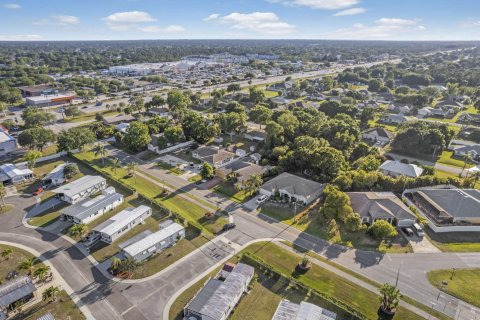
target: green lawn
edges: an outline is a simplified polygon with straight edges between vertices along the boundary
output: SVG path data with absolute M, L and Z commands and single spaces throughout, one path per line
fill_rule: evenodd
M 479 233 L 475 232 L 469 233 L 470 232 L 462 233 L 448 233 L 436 234 L 432 232 L 427 227 L 427 235 L 432 243 L 443 252 L 480 252 L 480 248 Z
M 186 173 L 185 171 L 177 167 L 170 167 L 172 168 L 168 169 L 169 171 L 178 176 L 182 175 Z
M 435 176 L 439 177 L 440 178 L 458 178 L 458 175 L 453 173 L 437 169 L 435 169 Z
M 20 275 L 24 275 L 28 273 L 28 270 L 21 270 L 18 268 L 20 264 L 23 260 L 29 259 L 33 257 L 33 255 L 26 251 L 17 247 L 0 244 L 0 253 L 7 249 L 11 249 L 13 251 L 12 255 L 8 259 L 8 260 L 4 258 L 0 258 L 0 282 L 4 282 L 8 273 L 12 271 L 17 271 Z M 37 260 L 34 269 L 45 265 L 39 261 L 41 260 Z
M 52 208 L 49 209 L 36 216 L 31 218 L 28 220 L 28 224 L 33 226 L 40 227 L 45 227 L 53 223 L 57 219 L 58 219 L 61 213 L 61 210 L 69 206 L 70 205 L 64 202 L 61 202 L 61 203 Z
M 237 191 L 234 186 L 231 182 L 223 182 L 215 186 L 213 190 L 217 193 L 224 196 L 228 197 L 231 200 L 238 203 L 242 203 L 246 201 L 251 196 L 244 190 Z
M 468 269 L 456 270 L 452 280 L 452 269 L 447 270 L 437 270 L 428 272 L 427 276 L 430 283 L 438 288 L 442 286 L 442 281 L 446 281 L 449 283 L 442 289 L 447 293 L 458 298 L 476 306 L 480 308 L 480 269 Z
M 1 207 L 0 208 L 0 214 L 7 213 L 13 208 L 13 205 L 9 204 L 6 204 Z
M 413 252 L 412 248 L 409 244 L 403 237 L 399 236 L 388 243 L 378 240 L 372 239 L 370 236 L 366 235 L 364 231 L 352 232 L 347 231 L 342 224 L 339 224 L 339 231 L 334 235 L 329 234 L 328 222 L 318 214 L 319 204 L 306 208 L 298 207 L 296 217 L 294 220 L 294 208 L 290 207 L 283 207 L 273 204 L 266 203 L 259 208 L 261 213 L 276 219 L 297 229 L 310 234 L 329 241 L 335 243 L 350 247 L 366 250 L 377 251 L 385 253 L 387 252 L 398 253 L 406 253 Z
M 188 181 L 193 182 L 191 183 L 196 183 L 202 180 L 203 178 L 199 175 L 197 175 L 199 174 L 195 175 L 191 177 L 188 178 Z
M 453 151 L 444 150 L 436 162 L 441 163 L 447 165 L 456 167 L 463 168 L 464 164 L 464 162 L 461 158 L 453 156 Z M 472 165 L 468 165 L 467 168 L 472 167 Z

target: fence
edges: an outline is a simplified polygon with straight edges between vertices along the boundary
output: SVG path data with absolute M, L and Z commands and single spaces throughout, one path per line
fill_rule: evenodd
M 194 142 L 192 141 L 188 141 L 186 142 L 180 143 L 164 149 L 160 149 L 150 144 L 149 144 L 147 148 L 151 151 L 156 153 L 160 155 L 178 150 L 184 148 L 191 146 Z

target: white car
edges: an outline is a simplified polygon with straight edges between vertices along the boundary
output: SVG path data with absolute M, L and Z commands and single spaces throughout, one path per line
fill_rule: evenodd
M 266 195 L 262 195 L 258 197 L 256 201 L 257 204 L 261 204 L 266 201 L 268 197 Z

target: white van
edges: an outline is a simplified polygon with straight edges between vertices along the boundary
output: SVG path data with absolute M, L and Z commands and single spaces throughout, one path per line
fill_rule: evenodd
M 412 226 L 415 232 L 419 237 L 423 237 L 424 236 L 424 232 L 423 228 L 420 224 L 416 223 L 414 224 L 412 225 L 414 226 Z

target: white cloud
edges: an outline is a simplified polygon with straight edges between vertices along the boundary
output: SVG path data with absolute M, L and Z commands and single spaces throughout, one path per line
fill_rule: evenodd
M 141 31 L 149 33 L 178 33 L 186 31 L 184 30 L 186 29 L 182 26 L 178 25 L 171 25 L 166 27 L 152 26 L 148 26 L 139 28 Z
M 2 6 L 6 9 L 19 9 L 22 7 L 18 4 L 14 3 L 7 3 Z
M 401 38 L 409 34 L 426 30 L 426 26 L 420 25 L 420 19 L 412 19 L 386 18 L 382 18 L 375 21 L 375 24 L 370 26 L 358 23 L 348 28 L 344 28 L 338 29 L 331 33 L 324 34 L 323 37 L 333 39 L 352 39 L 356 40 L 373 39 L 392 39 Z
M 103 19 L 108 27 L 112 30 L 119 31 L 123 31 L 138 27 L 138 24 L 143 23 L 156 21 L 156 19 L 152 17 L 149 13 L 140 11 L 131 11 L 129 12 L 118 12 L 110 15 L 104 18 Z
M 348 16 L 360 14 L 365 13 L 367 10 L 364 8 L 360 7 L 356 7 L 354 8 L 346 9 L 338 12 L 333 15 L 336 16 Z
M 281 20 L 275 13 L 269 12 L 255 12 L 251 13 L 234 13 L 221 17 L 215 18 L 221 22 L 228 25 L 233 29 L 245 31 L 249 31 L 269 35 L 279 35 L 291 33 L 295 30 L 295 26 L 286 22 Z
M 75 16 L 65 15 L 56 15 L 52 16 L 48 17 L 50 18 L 42 19 L 33 22 L 33 24 L 38 25 L 46 25 L 65 26 L 69 26 L 78 24 L 80 22 L 79 18 Z
M 286 5 L 303 6 L 309 7 L 315 9 L 335 10 L 348 8 L 358 4 L 361 1 L 357 0 L 267 0 L 268 2 L 275 3 L 282 3 Z
M 33 34 L 29 35 L 0 35 L 0 41 L 34 41 L 41 40 L 42 38 L 42 36 Z
M 210 21 L 218 19 L 221 16 L 218 14 L 212 14 L 207 17 L 202 20 L 206 21 Z

